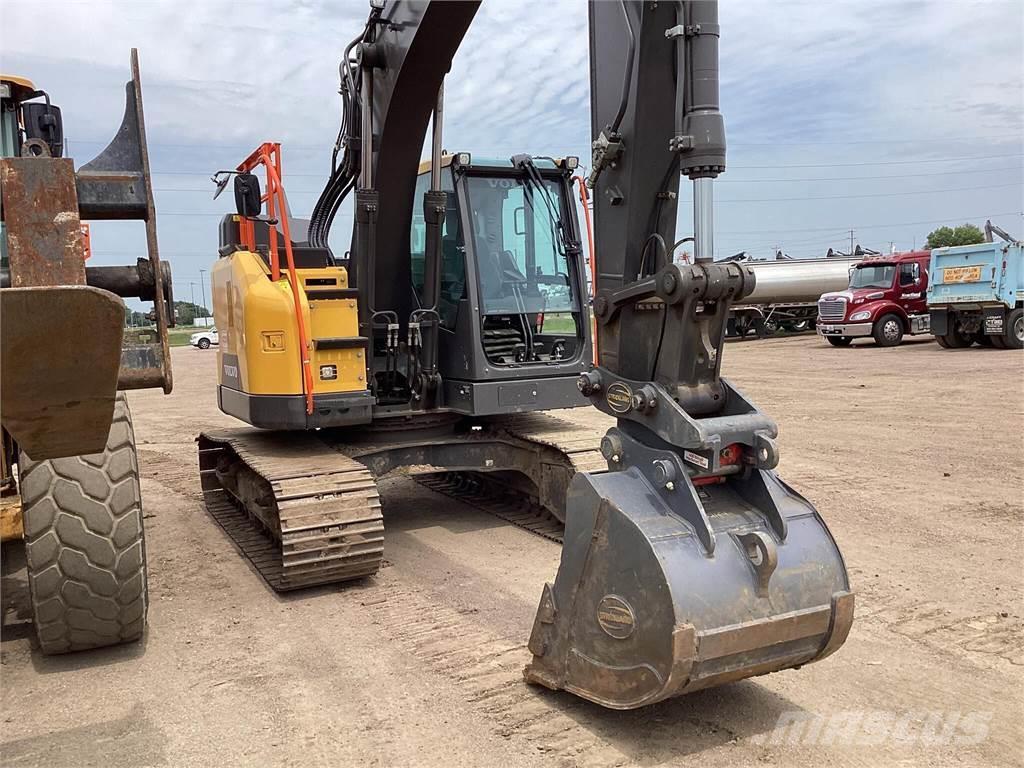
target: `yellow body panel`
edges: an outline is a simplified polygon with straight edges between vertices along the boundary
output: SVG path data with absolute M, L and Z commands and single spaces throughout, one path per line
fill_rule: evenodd
M 278 282 L 271 281 L 269 267 L 260 255 L 247 251 L 237 251 L 217 261 L 212 271 L 213 306 L 219 335 L 218 358 L 220 384 L 254 395 L 303 395 L 299 334 L 291 288 L 284 272 Z M 359 336 L 356 299 L 309 299 L 304 288 L 310 280 L 310 295 L 315 296 L 315 291 L 347 288 L 347 270 L 341 266 L 295 270 L 301 285 L 300 303 L 309 341 L 315 394 L 366 391 L 366 363 L 363 349 L 316 349 L 313 340 Z M 336 366 L 337 378 L 330 378 L 331 366 Z

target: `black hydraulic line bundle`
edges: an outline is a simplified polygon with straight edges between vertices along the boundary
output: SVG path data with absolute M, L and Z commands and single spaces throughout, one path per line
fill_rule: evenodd
M 361 93 L 360 62 L 352 54 L 359 44 L 372 42 L 381 10 L 375 7 L 371 12 L 362 32 L 346 46 L 339 68 L 342 117 L 331 160 L 332 169 L 331 174 L 312 212 L 308 232 L 309 243 L 313 246 L 327 248 L 330 229 L 341 204 L 356 185 L 361 169 L 360 157 Z

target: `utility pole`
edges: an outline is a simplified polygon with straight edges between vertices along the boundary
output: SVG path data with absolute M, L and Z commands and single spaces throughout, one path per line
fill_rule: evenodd
M 850 229 L 850 249 L 849 253 L 852 255 L 854 251 L 854 229 Z
M 189 283 L 190 287 L 191 297 L 191 302 L 193 305 L 194 308 L 195 306 L 195 301 L 194 290 L 195 282 L 191 281 Z
M 202 297 L 204 313 L 204 318 L 206 314 L 205 280 L 205 274 L 207 270 L 200 269 L 201 283 Z

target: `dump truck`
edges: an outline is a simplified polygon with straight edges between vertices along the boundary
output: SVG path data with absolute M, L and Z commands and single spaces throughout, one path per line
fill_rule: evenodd
M 1024 245 L 988 220 L 985 227 L 986 242 L 980 244 L 938 248 L 931 252 L 930 270 L 932 282 L 927 291 L 927 302 L 932 331 L 943 348 L 964 348 L 974 343 L 1004 349 L 1022 349 L 1024 341 Z M 999 235 L 1002 241 L 994 242 L 993 234 Z
M 0 74 L 0 221 L 0 344 L 2 348 L 0 484 L 0 526 L 5 554 L 23 545 L 32 619 L 41 652 L 51 654 L 90 649 L 135 640 L 144 634 L 148 603 L 145 544 L 137 452 L 126 390 L 156 387 L 170 393 L 172 385 L 167 329 L 171 321 L 170 271 L 159 256 L 137 52 L 132 50 L 124 118 L 113 140 L 95 159 L 77 169 L 64 152 L 61 112 L 46 93 L 24 77 Z M 128 219 L 144 221 L 148 254 L 125 266 L 87 266 L 83 220 Z M 153 302 L 157 326 L 143 334 L 125 335 L 125 296 Z

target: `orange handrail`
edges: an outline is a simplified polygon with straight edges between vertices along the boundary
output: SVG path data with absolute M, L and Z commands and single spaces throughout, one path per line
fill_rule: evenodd
M 596 297 L 597 285 L 596 265 L 591 215 L 587 190 L 585 180 L 580 176 L 576 176 L 572 179 L 577 182 L 580 200 L 583 208 L 587 232 L 589 249 L 588 258 L 591 276 L 591 298 Z M 592 350 L 592 361 L 594 365 L 598 365 L 597 323 L 596 318 L 591 308 Z
M 264 142 L 236 167 L 238 172 L 248 172 L 259 166 L 263 166 L 266 172 L 267 188 L 261 199 L 266 204 L 270 230 L 269 244 L 271 267 L 271 278 L 275 283 L 280 279 L 281 273 L 276 221 L 280 220 L 284 238 L 287 275 L 296 312 L 299 340 L 303 384 L 307 415 L 312 414 L 314 406 L 313 393 L 314 384 L 310 356 L 310 344 L 302 310 L 300 290 L 294 263 L 287 201 L 282 182 L 281 143 Z M 240 234 L 244 244 L 249 250 L 256 251 L 255 234 L 252 221 L 242 216 Z

